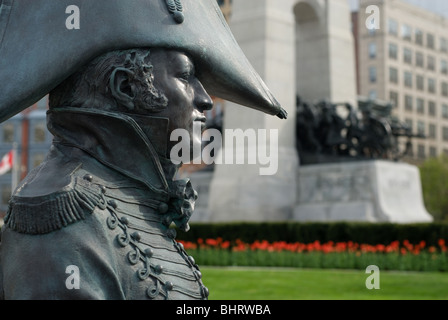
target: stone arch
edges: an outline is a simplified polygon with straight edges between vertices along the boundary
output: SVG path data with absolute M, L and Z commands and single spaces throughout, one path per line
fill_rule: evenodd
M 328 57 L 329 51 L 328 34 L 326 29 L 327 21 L 327 10 L 325 2 L 321 0 L 300 0 L 295 2 L 292 9 L 295 17 L 295 39 L 296 61 L 296 91 L 302 98 L 311 102 L 322 99 L 328 99 L 331 95 L 328 75 L 330 66 Z
M 313 21 L 323 21 L 324 15 L 324 7 L 321 1 L 315 0 L 300 0 L 295 2 L 293 8 L 294 15 L 296 19 L 296 24 L 302 24 Z

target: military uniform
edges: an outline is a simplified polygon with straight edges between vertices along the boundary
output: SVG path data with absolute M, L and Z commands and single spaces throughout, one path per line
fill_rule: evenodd
M 49 129 L 56 138 L 44 163 L 32 171 L 17 189 L 11 200 L 2 234 L 3 243 L 0 247 L 0 296 L 5 299 L 207 299 L 209 290 L 202 283 L 200 271 L 194 260 L 175 239 L 176 230 L 169 226 L 173 223 L 186 232 L 197 195 L 188 180 L 173 181 L 177 167 L 163 157 L 164 145 L 154 146 L 148 136 L 152 132 L 164 132 L 165 120 L 146 117 L 136 119 L 126 115 L 82 109 L 67 108 L 49 112 Z M 76 266 L 79 271 L 79 289 L 66 284 L 71 274 L 66 272 L 69 266 Z
M 49 128 L 55 138 L 47 159 L 27 176 L 13 195 L 5 221 L 0 248 L 0 299 L 199 299 L 207 298 L 208 291 L 201 282 L 201 274 L 194 261 L 176 241 L 172 222 L 181 230 L 188 231 L 188 221 L 193 211 L 196 194 L 188 181 L 173 181 L 177 169 L 166 157 L 168 125 L 163 119 L 122 115 L 86 109 L 61 109 L 49 112 Z M 30 1 L 0 0 L 0 122 L 5 121 L 39 100 L 94 58 L 112 51 L 139 48 L 167 48 L 185 53 L 193 59 L 198 79 L 209 94 L 285 119 L 287 114 L 250 63 L 235 40 L 215 0 L 122 0 L 118 1 L 104 0 L 86 1 L 79 10 L 81 26 L 77 31 L 66 28 L 67 10 L 74 5 L 70 0 L 36 0 Z M 70 270 L 79 270 L 79 289 L 70 285 Z

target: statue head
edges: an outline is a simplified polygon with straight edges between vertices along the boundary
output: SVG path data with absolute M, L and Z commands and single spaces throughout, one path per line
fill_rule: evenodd
M 196 75 L 194 62 L 189 55 L 177 50 L 161 49 L 138 48 L 136 49 L 113 51 L 96 58 L 73 74 L 50 93 L 49 99 L 50 109 L 65 107 L 71 107 L 95 109 L 111 112 L 121 112 L 131 116 L 135 115 L 154 116 L 161 118 L 168 119 L 168 152 L 174 143 L 169 138 L 173 130 L 182 129 L 188 132 L 192 144 L 201 145 L 201 134 L 205 128 L 206 118 L 203 111 L 210 110 L 213 106 L 213 102 Z M 201 131 L 194 130 L 194 124 L 201 126 Z

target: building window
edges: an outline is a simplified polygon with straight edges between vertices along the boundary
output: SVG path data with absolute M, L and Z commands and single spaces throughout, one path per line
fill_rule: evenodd
M 33 141 L 36 143 L 44 143 L 46 140 L 46 123 L 42 121 L 40 121 L 34 123 L 33 137 Z
M 422 52 L 416 52 L 416 66 L 423 68 L 424 68 L 424 56 Z
M 41 153 L 34 153 L 32 157 L 32 164 L 33 168 L 37 167 L 38 166 L 43 162 L 45 158 L 45 154 Z
M 392 59 L 397 60 L 398 58 L 398 48 L 396 44 L 390 43 L 389 46 L 389 58 Z
M 423 31 L 419 29 L 416 29 L 415 32 L 415 43 L 419 45 L 423 45 Z
M 416 85 L 418 90 L 423 91 L 424 89 L 424 77 L 420 75 L 417 75 L 416 78 Z
M 371 42 L 369 45 L 369 55 L 370 59 L 375 59 L 377 55 L 377 47 L 375 42 Z
M 420 159 L 424 159 L 426 157 L 425 152 L 425 146 L 423 145 L 419 144 L 417 150 L 418 148 L 418 156 Z
M 427 36 L 427 47 L 431 49 L 434 49 L 435 48 L 435 44 L 434 35 L 428 33 Z
M 403 39 L 408 41 L 412 41 L 412 29 L 409 25 L 403 24 L 401 30 L 401 34 Z
M 447 38 L 442 37 L 440 40 L 440 51 L 446 53 L 448 53 L 448 42 Z
M 429 152 L 430 157 L 434 157 L 433 158 L 437 157 L 437 149 L 434 147 L 430 147 Z
M 448 127 L 443 127 L 442 130 L 442 136 L 444 141 L 448 141 Z
M 446 82 L 442 82 L 441 90 L 442 94 L 444 97 L 448 97 L 448 83 Z
M 417 113 L 422 114 L 424 114 L 425 109 L 424 106 L 424 100 L 420 98 L 417 98 L 416 102 L 417 104 Z
M 429 129 L 428 132 L 428 137 L 433 140 L 436 140 L 436 125 L 432 124 L 429 124 L 428 129 Z
M 369 99 L 372 100 L 376 100 L 378 98 L 377 93 L 377 91 L 375 90 L 370 90 L 369 93 Z
M 418 121 L 417 124 L 417 132 L 418 134 L 423 136 L 424 134 L 425 136 L 425 123 L 422 121 Z
M 428 91 L 431 93 L 435 93 L 436 91 L 436 83 L 435 79 L 431 78 L 429 78 L 428 81 Z
M 398 34 L 398 25 L 397 21 L 393 19 L 389 19 L 388 22 L 388 31 L 390 35 L 394 35 L 397 36 Z
M 442 107 L 442 117 L 446 119 L 448 119 L 448 106 L 447 104 L 443 104 Z
M 435 117 L 437 115 L 436 110 L 436 103 L 433 101 L 429 101 L 428 104 L 428 113 L 430 116 L 434 116 Z
M 406 126 L 410 129 L 411 132 L 413 132 L 413 121 L 410 119 L 405 119 Z
M 398 93 L 394 91 L 390 91 L 389 96 L 390 101 L 395 109 L 396 108 L 397 108 L 399 104 L 399 97 Z
M 404 48 L 403 52 L 403 56 L 404 62 L 408 64 L 412 64 L 412 60 L 413 56 L 412 50 L 408 48 Z
M 1 191 L 1 197 L 2 205 L 8 205 L 9 202 L 11 197 L 11 186 L 7 185 L 3 185 Z
M 391 83 L 398 83 L 398 69 L 393 67 L 390 67 L 389 70 L 389 79 Z
M 405 98 L 405 110 L 410 111 L 414 110 L 413 109 L 413 100 L 412 96 L 408 95 L 406 95 Z
M 432 56 L 428 56 L 427 61 L 427 66 L 428 70 L 435 71 L 436 69 L 435 62 L 435 58 Z
M 371 83 L 376 83 L 377 79 L 377 71 L 376 67 L 372 66 L 370 67 L 369 68 L 369 79 Z
M 15 127 L 13 123 L 4 123 L 2 127 L 3 131 L 3 143 L 12 143 L 15 141 L 14 136 L 15 130 L 14 132 Z
M 447 75 L 448 75 L 448 61 L 446 60 L 441 60 L 441 73 Z
M 411 88 L 412 88 L 413 84 L 413 79 L 412 79 L 413 77 L 411 72 L 407 71 L 405 71 L 404 74 L 404 83 L 406 87 Z

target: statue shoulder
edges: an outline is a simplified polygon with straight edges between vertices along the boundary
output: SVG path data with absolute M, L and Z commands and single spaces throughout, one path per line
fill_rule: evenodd
M 21 183 L 10 200 L 8 211 L 5 219 L 5 226 L 19 233 L 32 234 L 46 234 L 63 228 L 78 221 L 84 220 L 97 207 L 105 207 L 105 201 L 100 186 L 91 183 L 86 177 L 86 172 L 82 168 L 82 163 L 76 160 L 64 161 L 60 158 L 47 161 L 32 171 Z

